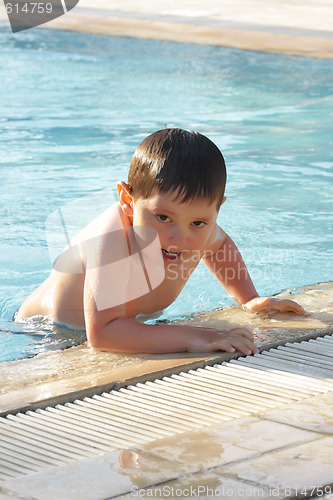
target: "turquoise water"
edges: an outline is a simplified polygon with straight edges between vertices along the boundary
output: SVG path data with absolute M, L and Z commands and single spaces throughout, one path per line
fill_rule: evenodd
M 14 35 L 5 27 L 0 27 L 0 149 L 1 196 L 0 201 L 0 356 L 0 360 L 9 360 L 33 355 L 44 350 L 68 346 L 85 340 L 83 333 L 57 329 L 50 323 L 12 324 L 11 317 L 18 306 L 47 276 L 51 268 L 45 237 L 45 221 L 50 213 L 70 201 L 114 186 L 117 180 L 126 179 L 128 166 L 135 147 L 148 134 L 167 125 L 195 129 L 211 138 L 223 151 L 228 169 L 227 200 L 219 216 L 220 223 L 239 246 L 260 294 L 273 294 L 285 289 L 332 279 L 333 111 L 333 61 L 255 53 L 215 47 L 88 35 L 35 29 Z M 161 318 L 171 319 L 232 303 L 225 292 L 204 267 L 200 265 L 177 300 Z

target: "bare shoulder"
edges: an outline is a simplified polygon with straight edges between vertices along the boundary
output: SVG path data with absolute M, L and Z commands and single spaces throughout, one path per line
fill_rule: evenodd
M 98 237 L 103 238 L 103 236 L 108 234 L 109 232 L 119 230 L 124 227 L 125 222 L 122 212 L 120 208 L 119 203 L 115 203 L 106 210 L 100 214 L 95 218 L 86 226 L 73 238 L 72 243 L 81 243 L 86 240 L 90 238 Z
M 215 224 L 215 226 L 208 240 L 204 251 L 203 258 L 212 256 L 214 254 L 220 249 L 225 240 L 227 236 L 227 235 L 223 229 L 217 224 Z
M 106 249 L 110 250 L 110 246 L 120 239 L 124 240 L 124 228 L 131 224 L 120 208 L 119 203 L 115 203 L 89 223 L 88 225 L 75 236 L 71 242 L 72 246 L 79 246 L 81 255 L 85 262 L 89 258 L 93 258 L 94 260 L 103 253 Z

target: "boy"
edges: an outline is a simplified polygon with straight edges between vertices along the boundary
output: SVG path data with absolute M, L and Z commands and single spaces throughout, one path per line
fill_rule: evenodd
M 141 314 L 151 314 L 165 308 L 175 300 L 201 259 L 231 296 L 249 312 L 273 309 L 307 315 L 295 301 L 258 296 L 238 249 L 228 235 L 216 223 L 219 209 L 225 200 L 224 194 L 226 178 L 224 159 L 218 148 L 207 138 L 196 132 L 179 129 L 165 129 L 148 136 L 138 147 L 131 162 L 127 184 L 123 180 L 117 184 L 119 202 L 102 213 L 74 238 L 57 260 L 49 277 L 22 305 L 14 319 L 19 320 L 36 315 L 47 315 L 57 322 L 76 328 L 86 328 L 88 342 L 92 347 L 102 350 L 131 353 L 202 352 L 223 350 L 229 352 L 240 351 L 246 355 L 259 352 L 253 343 L 253 335 L 246 329 L 235 329 L 228 331 L 172 324 L 148 325 L 134 319 Z

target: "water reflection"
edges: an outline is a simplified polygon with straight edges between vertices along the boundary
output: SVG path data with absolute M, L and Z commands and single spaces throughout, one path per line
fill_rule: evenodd
M 153 485 L 146 492 L 148 497 L 154 494 L 154 498 L 170 497 L 170 493 L 172 486 L 180 491 L 181 487 L 185 489 L 194 484 L 197 480 L 195 476 L 186 476 L 213 465 L 220 465 L 223 460 L 224 448 L 215 433 L 202 431 L 193 439 L 181 437 L 177 446 L 172 440 L 169 445 L 162 440 L 153 443 L 158 447 L 152 453 L 133 450 L 124 450 L 119 453 L 119 465 L 115 470 L 121 475 L 129 477 L 133 486 L 138 489 Z M 223 479 L 212 475 L 206 478 L 205 485 L 213 491 L 223 483 Z M 176 479 L 176 482 L 164 483 L 166 479 Z M 199 484 L 203 485 L 203 480 L 201 476 Z M 157 456 L 161 450 L 161 456 Z M 149 448 L 149 443 L 145 447 Z M 165 489 L 164 485 L 169 485 Z
M 128 450 L 121 451 L 119 454 L 119 465 L 115 470 L 121 475 L 128 476 L 132 484 L 137 488 L 142 488 L 148 485 L 159 483 L 167 479 L 178 478 L 197 471 L 204 466 L 206 461 L 210 462 L 215 459 L 216 463 L 221 463 L 221 458 L 224 451 L 223 445 L 213 440 L 214 436 L 207 433 L 201 432 L 201 441 L 182 441 L 181 453 L 178 446 L 177 460 L 173 455 L 173 450 L 170 446 L 170 455 L 168 459 L 162 458 L 150 453 Z M 216 477 L 216 482 L 215 487 L 221 484 Z M 200 453 L 200 464 L 198 464 L 198 457 Z M 196 461 L 192 464 L 193 459 Z

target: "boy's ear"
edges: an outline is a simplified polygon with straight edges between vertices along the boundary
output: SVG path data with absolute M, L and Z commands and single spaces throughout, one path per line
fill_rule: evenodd
M 133 200 L 130 187 L 128 184 L 123 181 L 119 181 L 117 184 L 118 197 L 123 213 L 128 216 L 133 216 Z
M 221 206 L 224 204 L 227 198 L 224 196 L 221 203 Z

